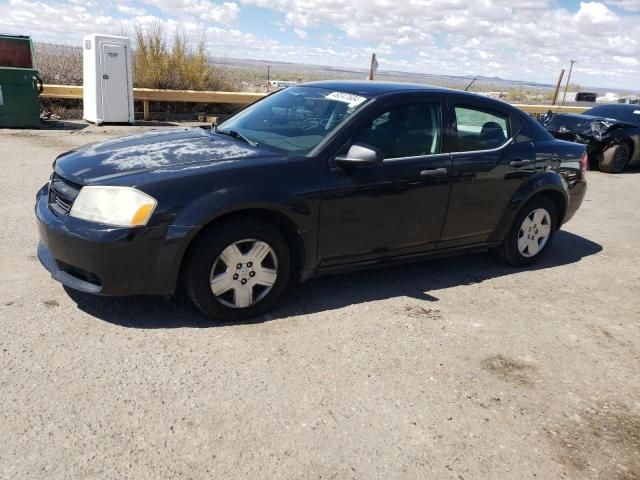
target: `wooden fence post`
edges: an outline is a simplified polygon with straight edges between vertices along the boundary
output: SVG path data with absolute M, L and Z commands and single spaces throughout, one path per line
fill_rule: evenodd
M 150 110 L 149 106 L 150 108 L 149 102 L 148 100 L 144 100 L 143 103 L 143 110 L 144 114 L 143 115 L 143 119 L 146 121 L 151 121 Z

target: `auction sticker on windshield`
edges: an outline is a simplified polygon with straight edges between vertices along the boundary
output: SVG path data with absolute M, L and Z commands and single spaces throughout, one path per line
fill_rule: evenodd
M 353 108 L 359 105 L 368 99 L 368 98 L 357 95 L 343 92 L 332 92 L 324 98 L 332 100 L 347 103 L 349 108 Z

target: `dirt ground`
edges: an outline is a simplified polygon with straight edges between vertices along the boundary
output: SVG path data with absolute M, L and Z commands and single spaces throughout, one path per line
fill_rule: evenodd
M 484 254 L 314 280 L 291 290 L 280 309 L 252 324 L 214 325 L 191 308 L 162 298 L 102 298 L 66 291 L 48 275 L 36 259 L 37 234 L 33 209 L 35 192 L 48 178 L 54 156 L 76 146 L 152 127 L 77 127 L 34 131 L 0 130 L 0 218 L 4 219 L 0 236 L 0 477 L 8 479 L 60 478 L 381 479 L 640 479 L 640 170 L 614 175 L 589 172 L 589 192 L 581 210 L 556 238 L 552 251 L 537 268 L 515 270 Z

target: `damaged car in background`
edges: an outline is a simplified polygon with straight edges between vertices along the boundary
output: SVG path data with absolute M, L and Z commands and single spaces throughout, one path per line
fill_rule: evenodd
M 640 106 L 628 104 L 608 104 L 594 107 L 581 114 L 557 113 L 550 112 L 541 116 L 539 121 L 553 136 L 559 139 L 585 144 L 591 168 L 596 168 L 603 172 L 614 173 L 619 173 L 629 164 L 640 164 Z

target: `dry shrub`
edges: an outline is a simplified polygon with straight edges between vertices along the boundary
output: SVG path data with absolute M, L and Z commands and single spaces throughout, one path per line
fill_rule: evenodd
M 157 25 L 146 30 L 140 27 L 136 28 L 133 35 L 133 82 L 135 87 L 186 90 L 207 90 L 238 91 L 238 82 L 227 68 L 216 67 L 208 56 L 204 39 L 195 42 L 182 32 L 174 34 L 171 42 L 167 41 L 167 35 L 162 26 Z M 64 85 L 82 85 L 82 48 L 45 43 L 35 43 L 36 64 L 44 83 Z
M 239 90 L 240 83 L 230 70 L 218 67 L 208 57 L 204 39 L 195 42 L 182 32 L 169 37 L 161 26 L 154 26 L 150 29 L 136 28 L 132 36 L 132 44 L 133 82 L 135 87 L 184 90 L 206 90 L 235 91 Z M 36 65 L 45 84 L 82 85 L 82 48 L 44 43 L 35 43 Z M 209 105 L 178 102 L 152 102 L 151 110 L 165 112 L 168 119 L 174 114 L 214 110 L 221 112 L 233 111 L 238 107 L 223 105 Z M 51 111 L 65 118 L 81 115 L 81 100 L 41 99 L 41 106 L 44 110 Z
M 83 68 L 82 49 L 78 47 L 59 45 L 39 42 L 35 44 L 35 58 L 36 66 L 44 83 L 63 85 L 82 85 L 82 74 Z
M 513 102 L 523 102 L 527 101 L 527 99 L 529 92 L 520 87 L 516 88 L 513 88 L 508 91 L 506 97 L 508 101 Z
M 162 89 L 191 90 L 217 90 L 232 91 L 237 90 L 236 84 L 225 70 L 215 67 L 208 57 L 204 39 L 200 39 L 196 47 L 191 47 L 190 39 L 183 33 L 174 33 L 170 47 L 167 41 L 167 35 L 163 27 L 158 24 L 149 29 L 136 28 L 134 33 L 135 47 L 133 54 L 133 65 L 134 85 L 138 87 Z

